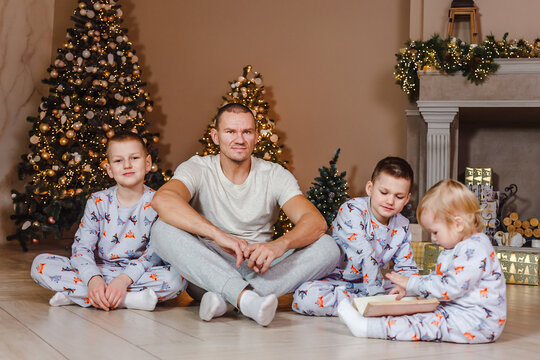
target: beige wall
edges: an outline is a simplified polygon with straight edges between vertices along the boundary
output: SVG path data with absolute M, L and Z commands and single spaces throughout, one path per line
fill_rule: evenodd
M 303 190 L 307 190 L 319 167 L 327 163 L 337 147 L 343 148 L 338 168 L 347 171 L 353 195 L 361 193 L 375 163 L 386 155 L 406 156 L 406 120 L 403 112 L 410 104 L 393 79 L 394 54 L 410 36 L 422 33 L 425 39 L 434 32 L 446 33 L 446 12 L 450 1 L 412 0 L 357 1 L 298 0 L 250 1 L 120 0 L 125 14 L 125 23 L 140 59 L 156 109 L 148 118 L 162 135 L 160 151 L 163 167 L 172 168 L 201 149 L 198 141 L 228 89 L 228 81 L 240 75 L 243 66 L 249 64 L 264 75 L 267 94 L 290 168 L 297 177 Z M 28 123 L 23 120 L 29 115 L 35 115 L 44 88 L 40 82 L 57 49 L 63 43 L 66 28 L 73 25 L 69 18 L 77 2 L 73 0 L 1 0 L 0 5 L 2 39 L 0 56 L 8 57 L 13 65 L 7 69 L 0 67 L 2 90 L 0 104 L 2 128 L 0 150 L 3 157 L 2 210 L 0 243 L 9 224 L 10 204 L 9 191 L 16 176 L 14 172 L 20 154 L 26 151 Z M 482 29 L 500 35 L 509 30 L 512 36 L 532 39 L 537 35 L 535 14 L 539 13 L 540 2 L 533 1 L 476 0 L 480 10 Z M 4 87 L 6 74 L 23 76 L 28 90 L 23 94 L 7 93 Z M 13 23 L 14 13 L 6 13 L 6 4 L 17 7 L 19 18 L 28 20 Z M 13 43 L 25 47 L 13 52 Z M 20 62 L 21 58 L 28 59 L 29 65 Z M 53 17 L 52 42 L 50 28 Z M 41 25 L 41 31 L 32 30 Z
M 122 0 L 126 26 L 142 63 L 143 73 L 157 109 L 149 117 L 154 127 L 162 133 L 160 153 L 166 167 L 173 168 L 201 149 L 198 141 L 229 88 L 228 82 L 241 74 L 243 66 L 250 64 L 263 75 L 277 130 L 285 147 L 285 157 L 305 192 L 321 166 L 328 163 L 337 147 L 342 147 L 339 167 L 347 171 L 355 193 L 360 192 L 376 161 L 387 154 L 406 156 L 406 124 L 403 112 L 407 105 L 407 99 L 393 81 L 394 52 L 408 39 L 408 1 L 346 1 L 330 2 L 325 0 L 275 1 L 156 1 Z M 61 44 L 73 5 L 72 0 L 57 0 L 55 24 L 55 48 Z
M 11 197 L 11 189 L 16 188 L 22 190 L 25 186 L 18 181 L 17 166 L 21 154 L 28 151 L 28 131 L 32 125 L 25 120 L 29 116 L 35 116 L 41 96 L 47 95 L 48 88 L 41 81 L 45 74 L 51 55 L 52 28 L 54 13 L 54 0 L 0 0 L 0 165 L 0 233 L 0 243 L 5 242 L 5 237 L 13 232 L 14 226 L 10 219 L 13 209 Z
M 540 12 L 540 1 L 536 0 L 475 0 L 474 2 L 478 9 L 479 36 L 483 39 L 488 35 L 492 34 L 499 40 L 507 31 L 509 34 L 508 39 L 517 39 L 522 38 L 532 42 L 535 38 L 540 37 L 540 29 L 538 26 L 538 15 Z M 411 0 L 411 2 L 416 2 L 420 1 L 423 3 L 422 40 L 428 39 L 435 33 L 446 36 L 448 29 L 448 10 L 452 1 L 450 0 Z

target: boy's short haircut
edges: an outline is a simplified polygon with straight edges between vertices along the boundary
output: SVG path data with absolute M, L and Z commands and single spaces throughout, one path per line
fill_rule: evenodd
M 450 179 L 440 181 L 428 190 L 420 202 L 417 208 L 417 218 L 421 226 L 421 214 L 428 210 L 433 214 L 434 218 L 444 221 L 448 226 L 454 223 L 456 216 L 460 216 L 464 221 L 465 232 L 471 234 L 482 231 L 484 226 L 483 220 L 477 196 L 464 185 L 457 181 Z
M 215 122 L 215 128 L 218 129 L 220 119 L 222 114 L 226 112 L 239 113 L 249 113 L 253 117 L 255 125 L 256 128 L 257 126 L 257 122 L 253 114 L 253 113 L 249 107 L 239 103 L 229 103 L 219 108 L 214 120 Z
M 136 141 L 140 143 L 144 150 L 145 155 L 148 155 L 148 150 L 146 144 L 143 139 L 139 134 L 129 131 L 119 131 L 109 139 L 106 150 L 107 158 L 109 157 L 109 153 L 110 145 L 114 142 Z
M 386 157 L 378 162 L 372 174 L 370 181 L 374 183 L 381 173 L 385 173 L 393 177 L 406 179 L 410 181 L 410 189 L 414 181 L 414 175 L 413 171 L 411 167 L 407 161 L 401 158 L 397 157 Z

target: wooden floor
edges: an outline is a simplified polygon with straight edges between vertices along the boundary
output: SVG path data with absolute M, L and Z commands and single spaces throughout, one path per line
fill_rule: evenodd
M 447 359 L 538 359 L 540 346 L 540 286 L 508 286 L 508 320 L 503 335 L 496 343 L 479 345 L 462 345 L 443 343 L 413 342 L 396 342 L 372 339 L 359 339 L 352 337 L 344 325 L 335 318 L 320 318 L 300 316 L 290 310 L 290 296 L 280 297 L 280 305 L 274 321 L 266 329 L 240 315 L 233 315 L 217 319 L 209 323 L 198 320 L 198 305 L 186 295 L 160 306 L 154 311 L 116 310 L 108 313 L 93 309 L 85 309 L 77 306 L 51 307 L 47 303 L 52 293 L 34 283 L 29 276 L 29 270 L 33 257 L 40 252 L 51 251 L 58 254 L 67 254 L 63 249 L 47 249 L 45 245 L 33 246 L 29 252 L 23 253 L 15 242 L 0 246 L 2 257 L 0 267 L 0 359 L 245 359 Z

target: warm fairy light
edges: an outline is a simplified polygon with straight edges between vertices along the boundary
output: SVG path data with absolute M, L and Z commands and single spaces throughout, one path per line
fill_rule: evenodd
M 506 41 L 507 33 L 501 41 L 495 41 L 494 36 L 488 36 L 484 42 L 478 46 L 474 44 L 467 44 L 458 39 L 450 38 L 444 40 L 436 35 L 426 42 L 416 41 L 409 41 L 406 47 L 402 49 L 396 54 L 397 60 L 394 73 L 396 81 L 404 92 L 412 99 L 416 99 L 418 95 L 419 84 L 418 71 L 437 70 L 447 73 L 454 73 L 459 71 L 471 81 L 478 84 L 497 69 L 498 65 L 493 60 L 497 58 L 517 58 L 540 57 L 540 40 L 532 44 L 522 40 Z

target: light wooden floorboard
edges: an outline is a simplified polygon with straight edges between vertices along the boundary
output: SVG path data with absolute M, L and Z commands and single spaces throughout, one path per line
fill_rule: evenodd
M 198 306 L 186 294 L 160 305 L 152 312 L 121 309 L 109 312 L 72 306 L 56 308 L 47 305 L 52 293 L 34 283 L 28 274 L 33 256 L 46 251 L 62 255 L 68 255 L 64 247 L 39 244 L 25 254 L 15 243 L 0 246 L 3 257 L 0 267 L 0 359 L 202 359 L 360 359 L 424 359 L 451 360 L 484 359 L 494 360 L 511 358 L 522 360 L 539 358 L 537 349 L 540 344 L 540 287 L 508 285 L 508 320 L 503 334 L 497 342 L 491 344 L 471 345 L 419 342 L 396 342 L 373 339 L 359 339 L 352 337 L 344 325 L 336 318 L 320 318 L 300 316 L 290 310 L 291 296 L 281 297 L 277 314 L 270 326 L 264 328 L 238 314 L 231 314 L 209 322 L 201 321 L 198 316 Z

